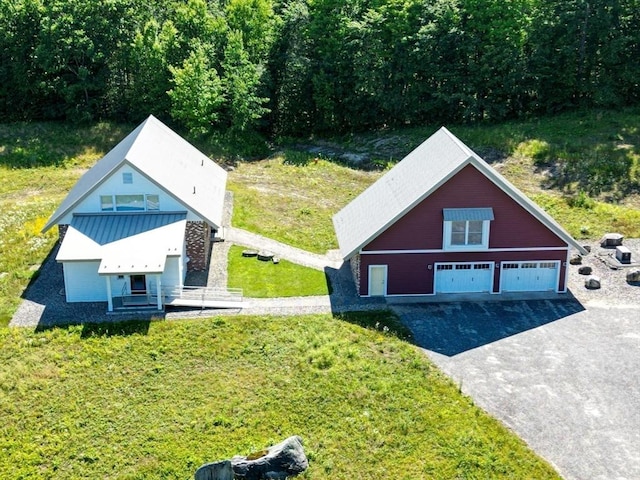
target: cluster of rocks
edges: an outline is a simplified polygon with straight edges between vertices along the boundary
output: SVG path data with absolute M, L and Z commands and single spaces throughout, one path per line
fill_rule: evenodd
M 615 261 L 610 253 L 606 262 L 610 268 L 619 268 L 625 266 L 631 266 L 631 252 L 627 247 L 623 246 L 623 235 L 616 233 L 607 233 L 600 240 L 600 247 L 608 249 L 615 248 Z M 585 285 L 586 289 L 598 289 L 602 286 L 600 277 L 593 274 L 593 270 L 591 266 L 585 265 L 578 268 L 578 274 L 586 276 Z M 626 272 L 626 279 L 627 283 L 632 284 L 640 283 L 640 269 L 633 269 Z M 579 254 L 573 254 L 569 261 L 570 265 L 582 265 L 582 256 Z M 591 251 L 590 247 L 585 246 L 586 251 Z
M 302 439 L 298 436 L 292 436 L 283 441 L 264 450 L 247 456 L 235 456 L 229 460 L 214 462 L 203 465 L 195 472 L 195 480 L 232 480 L 236 479 L 251 480 L 264 480 L 268 479 L 283 480 L 304 472 L 308 467 L 308 462 L 302 446 Z

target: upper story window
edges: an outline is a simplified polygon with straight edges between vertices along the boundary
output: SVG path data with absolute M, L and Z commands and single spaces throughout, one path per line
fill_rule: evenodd
M 159 210 L 159 195 L 155 194 L 147 194 L 146 197 L 146 209 L 150 211 L 155 211 Z
M 140 194 L 136 194 L 130 195 L 115 195 L 115 201 L 116 211 L 145 211 L 145 199 L 144 195 Z
M 468 250 L 487 249 L 489 241 L 489 231 L 490 221 L 494 219 L 492 208 L 467 208 L 463 209 L 443 209 L 444 225 L 444 236 L 443 241 L 444 249 L 449 250 Z
M 133 174 L 130 172 L 123 172 L 122 174 L 123 184 L 132 184 L 133 182 Z
M 101 211 L 105 212 L 110 211 L 155 211 L 159 210 L 159 195 L 155 194 L 126 194 L 122 195 L 101 195 L 100 197 Z

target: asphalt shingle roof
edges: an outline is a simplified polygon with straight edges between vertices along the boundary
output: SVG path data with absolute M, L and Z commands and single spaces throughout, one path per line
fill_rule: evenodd
M 80 178 L 46 224 L 42 231 L 47 231 L 93 191 L 123 164 L 130 164 L 168 192 L 196 215 L 215 227 L 221 226 L 227 175 L 226 171 L 157 119 L 151 115 L 120 142 Z
M 467 165 L 471 164 L 568 244 L 585 254 L 584 249 L 551 217 L 490 166 L 448 130 L 442 127 L 399 162 L 395 166 L 335 215 L 333 221 L 342 257 L 348 259 L 432 193 Z

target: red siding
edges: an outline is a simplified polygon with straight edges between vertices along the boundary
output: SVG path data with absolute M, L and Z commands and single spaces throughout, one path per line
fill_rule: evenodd
M 474 262 L 491 261 L 498 265 L 502 262 L 529 260 L 533 261 L 556 260 L 560 261 L 560 275 L 558 287 L 561 292 L 564 288 L 567 254 L 566 250 L 552 251 L 498 252 L 469 252 L 441 253 L 361 255 L 360 276 L 360 295 L 368 295 L 368 266 L 373 265 L 388 265 L 387 290 L 387 295 L 433 294 L 434 262 Z M 496 268 L 494 272 L 494 292 L 498 292 L 500 283 L 499 279 L 500 269 Z
M 566 243 L 547 228 L 480 172 L 473 165 L 467 165 L 446 183 L 410 211 L 384 232 L 362 249 L 366 251 L 389 250 L 441 249 L 443 245 L 443 218 L 442 209 L 447 208 L 460 208 L 493 207 L 495 220 L 490 223 L 489 248 L 565 247 Z

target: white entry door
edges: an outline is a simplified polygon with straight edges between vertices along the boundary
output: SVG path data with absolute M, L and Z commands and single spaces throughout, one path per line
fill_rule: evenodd
M 370 265 L 369 268 L 369 296 L 386 296 L 387 292 L 387 265 Z
M 487 292 L 491 291 L 493 272 L 493 262 L 484 262 L 468 263 L 440 263 L 436 264 L 435 283 L 435 293 L 456 293 Z
M 559 279 L 559 261 L 528 261 L 526 262 L 506 262 L 501 265 L 501 290 L 505 292 L 546 291 L 556 291 Z

